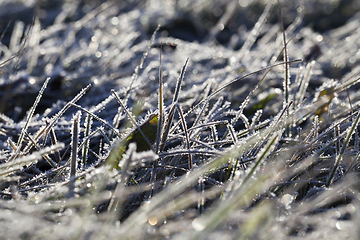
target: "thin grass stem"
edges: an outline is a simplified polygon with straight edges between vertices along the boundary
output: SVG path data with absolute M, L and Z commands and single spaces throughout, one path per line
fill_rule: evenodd
M 326 181 L 326 187 L 329 187 L 332 182 L 333 182 L 335 174 L 340 163 L 342 161 L 343 155 L 348 145 L 348 144 L 358 125 L 360 117 L 360 111 L 358 111 L 357 114 L 357 116 L 354 121 L 352 125 L 347 130 L 347 135 L 341 149 L 339 154 L 336 157 L 335 163 L 334 164 L 330 171 L 330 172 Z
M 22 129 L 21 134 L 18 140 L 17 144 L 18 148 L 21 144 L 26 131 L 27 131 L 31 118 L 32 118 L 36 108 L 38 104 L 39 103 L 44 91 L 45 90 L 50 79 L 49 76 L 45 81 L 36 98 L 35 101 L 28 114 L 25 125 Z

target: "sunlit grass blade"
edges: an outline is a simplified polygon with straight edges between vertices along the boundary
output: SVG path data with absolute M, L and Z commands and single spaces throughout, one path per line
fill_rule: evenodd
M 29 111 L 26 121 L 25 125 L 22 129 L 21 135 L 19 137 L 17 144 L 18 148 L 20 146 L 23 140 L 24 135 L 28 128 L 28 126 L 37 106 L 38 105 L 43 94 L 45 89 L 46 89 L 48 83 L 50 79 L 51 78 L 47 78 L 44 83 L 37 96 L 35 101 L 33 105 Z
M 159 59 L 160 57 L 159 64 L 159 83 L 158 104 L 159 114 L 157 131 L 156 142 L 156 153 L 159 153 L 161 137 L 162 136 L 164 117 L 164 104 L 163 87 L 162 68 L 162 64 L 161 59 L 162 57 L 161 52 L 160 50 L 160 54 Z
M 78 150 L 78 146 L 80 129 L 80 125 L 81 111 L 79 111 L 74 115 L 73 120 L 72 132 L 71 149 L 71 154 L 70 159 L 71 157 L 70 166 L 70 177 L 69 190 L 68 197 L 73 197 L 74 195 L 74 191 L 76 176 L 76 171 L 78 162 L 77 160 Z
M 179 98 L 179 96 L 181 89 L 181 85 L 183 81 L 185 74 L 187 66 L 189 59 L 186 59 L 185 63 L 182 68 L 180 72 L 180 75 L 177 81 L 175 90 L 173 98 L 173 104 L 177 103 Z

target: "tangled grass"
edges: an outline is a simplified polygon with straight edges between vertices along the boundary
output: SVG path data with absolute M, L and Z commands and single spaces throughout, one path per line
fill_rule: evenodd
M 36 2 L 17 2 L 18 9 L 37 13 L 28 26 L 18 20 L 12 26 L 8 44 L 1 44 L 1 59 L 0 172 L 0 227 L 3 239 L 159 239 L 317 239 L 321 238 L 354 239 L 358 238 L 359 206 L 358 164 L 360 156 L 358 132 L 360 96 L 358 89 L 359 74 L 360 16 L 354 14 L 340 27 L 320 33 L 304 23 L 313 17 L 311 10 L 316 1 L 305 0 L 301 6 L 283 5 L 279 8 L 276 1 L 204 1 L 162 1 L 105 2 L 99 5 L 96 1 L 45 2 L 45 7 Z M 340 0 L 323 3 L 323 8 L 335 6 L 346 8 Z M 251 14 L 241 26 L 242 12 Z M 351 6 L 354 11 L 360 8 L 354 0 Z M 46 21 L 40 21 L 43 13 L 48 13 Z

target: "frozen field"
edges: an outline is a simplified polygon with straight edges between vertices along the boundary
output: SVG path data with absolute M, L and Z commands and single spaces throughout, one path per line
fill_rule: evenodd
M 360 104 L 359 80 L 360 76 L 360 1 L 333 0 L 279 1 L 263 0 L 179 1 L 172 0 L 92 1 L 4 1 L 0 2 L 0 134 L 0 239 L 272 239 L 355 239 L 359 238 L 360 208 L 359 178 L 360 142 L 359 134 Z

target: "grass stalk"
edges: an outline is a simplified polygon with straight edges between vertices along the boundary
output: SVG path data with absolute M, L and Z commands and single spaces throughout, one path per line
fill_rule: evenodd
M 345 139 L 339 154 L 336 157 L 335 162 L 331 169 L 330 168 L 330 172 L 326 181 L 326 187 L 329 187 L 331 183 L 332 183 L 334 179 L 335 173 L 337 170 L 339 165 L 343 158 L 344 153 L 348 145 L 350 140 L 356 129 L 358 125 L 360 117 L 360 110 L 359 112 L 358 110 L 357 115 L 351 126 L 347 129 L 347 135 Z
M 37 106 L 38 105 L 43 94 L 45 89 L 46 89 L 48 83 L 50 79 L 51 78 L 47 78 L 44 83 L 37 96 L 33 105 L 29 111 L 28 115 L 26 119 L 25 125 L 22 129 L 21 134 L 19 137 L 17 144 L 17 145 L 19 148 L 22 142 L 26 131 L 27 131 L 29 124 Z
M 69 190 L 68 197 L 70 198 L 74 196 L 74 192 L 76 177 L 77 160 L 78 146 L 79 139 L 80 123 L 81 112 L 79 110 L 74 116 L 73 120 L 72 133 L 71 152 L 70 172 L 70 177 Z

